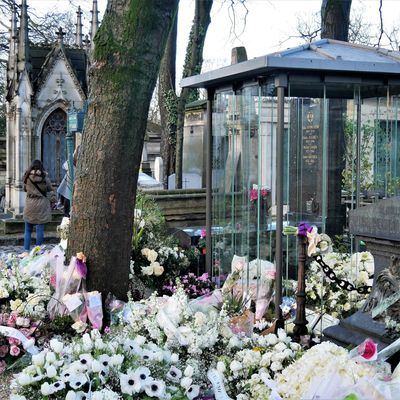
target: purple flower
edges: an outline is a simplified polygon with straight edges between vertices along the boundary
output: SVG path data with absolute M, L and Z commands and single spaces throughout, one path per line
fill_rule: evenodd
M 87 273 L 87 267 L 85 262 L 78 258 L 76 258 L 76 269 L 79 275 L 82 279 L 86 279 Z
M 304 222 L 303 222 L 298 225 L 298 231 L 297 235 L 307 237 L 307 233 L 310 233 L 312 230 L 312 226 Z

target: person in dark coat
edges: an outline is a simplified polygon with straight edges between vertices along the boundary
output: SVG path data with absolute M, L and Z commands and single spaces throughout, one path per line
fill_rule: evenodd
M 46 194 L 52 190 L 51 182 L 43 168 L 43 163 L 39 160 L 34 160 L 31 165 L 25 173 L 23 179 L 24 189 L 27 194 L 23 216 L 25 222 L 24 245 L 25 252 L 20 256 L 29 255 L 33 226 L 36 226 L 36 245 L 41 245 L 44 240 L 44 224 L 51 220 L 51 209 L 50 200 Z

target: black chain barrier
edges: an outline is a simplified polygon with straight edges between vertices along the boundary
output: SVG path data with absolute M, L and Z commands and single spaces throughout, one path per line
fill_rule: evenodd
M 327 265 L 323 260 L 321 255 L 312 256 L 320 266 L 327 277 L 334 282 L 341 288 L 348 291 L 356 291 L 360 294 L 369 294 L 372 290 L 372 286 L 361 286 L 357 288 L 351 283 L 342 279 L 338 278 L 332 268 Z

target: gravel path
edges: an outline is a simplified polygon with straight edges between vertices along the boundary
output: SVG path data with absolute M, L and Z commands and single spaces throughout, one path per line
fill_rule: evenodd
M 5 400 L 9 399 L 10 392 L 9 388 L 9 384 L 10 384 L 12 378 L 12 374 L 8 373 L 0 375 L 0 398 L 1 400 Z

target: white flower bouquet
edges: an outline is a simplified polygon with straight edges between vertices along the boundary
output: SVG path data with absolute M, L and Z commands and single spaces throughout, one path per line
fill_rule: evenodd
M 306 271 L 306 284 L 307 306 L 312 309 L 332 315 L 335 318 L 344 318 L 350 315 L 359 309 L 368 295 L 360 294 L 355 291 L 347 291 L 341 288 L 326 276 L 317 262 L 313 260 Z M 369 252 L 355 253 L 352 255 L 344 253 L 338 253 L 332 252 L 323 256 L 323 260 L 334 272 L 338 278 L 348 281 L 356 287 L 369 285 L 373 285 L 371 277 L 374 270 L 374 261 L 372 256 Z M 297 287 L 297 281 L 290 280 L 286 283 L 294 292 Z

